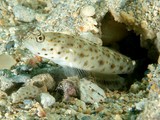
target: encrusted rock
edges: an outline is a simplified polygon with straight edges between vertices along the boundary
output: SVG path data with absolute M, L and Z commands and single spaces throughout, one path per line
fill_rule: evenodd
M 159 99 L 152 100 L 148 101 L 145 105 L 144 111 L 137 117 L 137 120 L 159 120 L 160 116 L 160 112 L 159 114 L 160 110 L 160 95 L 158 95 L 159 97 Z
M 104 91 L 99 86 L 92 82 L 88 80 L 83 78 L 84 79 L 80 79 L 77 77 L 70 77 L 67 79 L 65 79 L 59 84 L 57 89 L 61 89 L 63 91 L 64 95 L 64 100 L 68 100 L 71 97 L 79 97 L 80 95 L 80 99 L 85 102 L 88 103 L 103 102 L 105 100 L 106 96 Z
M 59 83 L 58 87 L 57 88 L 58 91 L 63 91 L 63 98 L 64 96 L 63 100 L 67 101 L 68 99 L 69 101 L 70 97 L 78 97 L 79 95 L 79 88 L 78 84 L 79 78 L 77 77 L 67 77 L 69 78 L 65 79 Z

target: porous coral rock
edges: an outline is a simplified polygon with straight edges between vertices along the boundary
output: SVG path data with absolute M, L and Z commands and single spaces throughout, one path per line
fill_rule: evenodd
M 154 65 L 152 64 L 148 66 L 149 71 L 150 70 L 148 74 L 147 73 L 147 77 L 149 82 L 148 88 L 149 94 L 147 100 L 145 105 L 144 103 L 144 109 L 141 114 L 137 117 L 137 120 L 141 120 L 145 119 L 146 120 L 150 120 L 154 119 L 155 120 L 159 120 L 160 116 L 159 112 L 160 110 L 160 79 L 159 81 L 160 73 L 159 75 L 160 69 L 160 65 Z
M 28 86 L 30 85 L 22 87 L 19 89 L 19 90 L 11 94 L 11 98 L 13 103 L 15 103 L 22 102 L 24 99 L 29 98 L 36 98 L 41 92 L 41 90 L 35 86 Z
M 44 85 L 47 89 L 48 90 L 52 90 L 50 89 L 54 90 L 55 88 L 56 83 L 51 75 L 47 73 L 43 73 L 45 74 L 40 74 L 35 76 L 27 82 L 26 81 L 26 85 L 33 85 L 38 87 L 38 86 L 39 84 L 40 86 L 39 87 L 43 87 Z

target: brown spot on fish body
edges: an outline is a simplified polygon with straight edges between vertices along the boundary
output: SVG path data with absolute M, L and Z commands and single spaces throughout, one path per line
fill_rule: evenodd
M 79 48 L 82 48 L 82 45 L 79 45 Z
M 59 38 L 60 40 L 61 36 L 60 34 L 56 36 L 58 37 L 56 38 Z
M 115 64 L 111 64 L 111 69 L 114 69 L 115 68 Z
M 91 59 L 93 60 L 94 58 L 92 55 Z
M 79 55 L 81 58 L 85 57 L 84 53 L 80 53 Z
M 95 52 L 98 53 L 98 51 L 99 50 L 95 49 Z
M 105 69 L 104 67 L 101 71 L 101 72 L 105 71 Z
M 118 61 L 120 61 L 120 57 L 116 56 L 115 55 L 115 59 Z
M 105 52 L 109 53 L 109 50 L 107 49 L 105 49 Z
M 50 48 L 50 51 L 53 51 L 53 48 Z
M 68 43 L 67 45 L 72 47 L 74 45 L 72 43 Z
M 46 48 L 42 48 L 42 51 L 46 51 Z
M 120 70 L 124 70 L 122 69 L 125 67 L 121 66 L 119 68 Z
M 107 57 L 110 58 L 110 54 L 106 54 Z
M 57 52 L 57 54 L 61 54 L 61 52 Z
M 104 61 L 103 60 L 99 60 L 98 62 L 100 66 L 104 65 Z
M 62 41 L 59 40 L 56 42 L 60 43 Z
M 69 58 L 66 56 L 65 59 L 66 60 Z
M 88 65 L 88 61 L 87 60 L 84 64 L 84 66 L 87 66 Z
M 94 66 L 90 67 L 92 68 L 96 67 Z
M 90 46 L 89 50 L 92 52 L 93 50 Z
M 132 67 L 128 67 L 127 71 L 128 69 L 128 72 L 131 68 Z

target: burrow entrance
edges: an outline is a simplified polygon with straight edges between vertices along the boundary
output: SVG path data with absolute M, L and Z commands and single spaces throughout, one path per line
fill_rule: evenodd
M 142 48 L 140 44 L 140 36 L 138 35 L 133 31 L 129 31 L 127 30 L 125 25 L 121 23 L 116 22 L 109 12 L 104 18 L 102 21 L 102 27 L 101 25 L 102 34 L 102 38 L 104 45 L 110 48 L 115 49 L 121 53 L 127 56 L 136 61 L 136 67 L 133 73 L 129 75 L 120 75 L 130 80 L 126 80 L 128 81 L 128 89 L 132 83 L 136 81 L 141 81 L 141 80 L 144 76 L 147 69 L 148 65 L 153 63 L 157 63 L 158 55 L 159 57 L 158 51 L 153 43 L 149 40 L 147 41 L 149 46 L 149 48 Z

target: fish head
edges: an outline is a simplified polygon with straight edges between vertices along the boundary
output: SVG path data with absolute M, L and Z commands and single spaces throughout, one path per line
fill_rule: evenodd
M 35 30 L 33 31 L 28 32 L 26 36 L 24 36 L 23 41 L 22 39 L 23 45 L 24 47 L 28 49 L 33 53 L 35 54 L 43 52 L 41 51 L 47 47 L 48 44 L 49 46 L 49 41 L 46 39 L 48 39 L 44 33 L 39 30 Z

